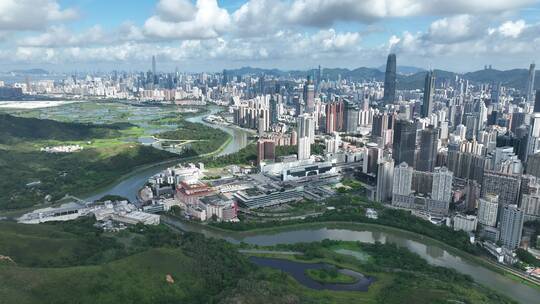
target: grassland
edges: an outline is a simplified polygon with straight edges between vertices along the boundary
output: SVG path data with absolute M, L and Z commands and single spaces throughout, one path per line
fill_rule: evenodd
M 230 139 L 226 133 L 206 126 L 185 121 L 185 117 L 193 115 L 193 112 L 183 113 L 177 107 L 137 107 L 119 104 L 104 104 L 86 102 L 49 109 L 29 110 L 12 110 L 8 112 L 18 115 L 0 114 L 0 189 L 0 208 L 4 213 L 36 206 L 46 206 L 62 198 L 67 194 L 79 196 L 87 194 L 104 187 L 138 167 L 171 159 L 209 154 L 222 148 Z M 137 138 L 162 133 L 166 137 L 172 134 L 181 134 L 182 138 L 190 141 L 189 146 L 178 155 L 140 144 Z M 51 154 L 39 151 L 45 146 L 80 145 L 84 150 L 75 153 Z
M 301 251 L 304 255 L 290 256 L 271 254 L 265 256 L 287 258 L 306 263 L 322 262 L 357 271 L 377 278 L 367 292 L 338 292 L 325 290 L 319 291 L 306 288 L 285 273 L 255 266 L 243 254 L 238 254 L 236 246 L 196 234 L 176 234 L 164 226 L 151 227 L 137 226 L 119 233 L 103 233 L 93 227 L 91 217 L 73 222 L 52 224 L 28 225 L 0 222 L 0 255 L 9 256 L 12 261 L 0 261 L 0 303 L 30 304 L 37 303 L 262 303 L 300 303 L 446 303 L 455 301 L 466 303 L 512 303 L 511 301 L 473 282 L 467 277 L 445 268 L 430 266 L 422 259 L 406 250 L 388 245 L 325 241 L 318 243 L 272 247 L 268 249 Z M 367 260 L 336 253 L 339 248 L 357 251 L 369 256 Z
M 262 254 L 256 255 L 293 260 L 297 262 L 312 263 L 326 263 L 341 268 L 351 269 L 376 278 L 376 280 L 366 293 L 357 292 L 351 293 L 325 291 L 329 294 L 339 294 L 343 297 L 350 296 L 351 303 L 399 303 L 514 303 L 513 301 L 487 288 L 476 283 L 469 277 L 443 267 L 432 266 L 419 256 L 405 249 L 389 244 L 367 244 L 355 242 L 325 241 L 315 243 L 303 243 L 292 245 L 281 245 L 265 249 L 292 250 L 303 253 L 302 255 Z M 369 256 L 369 259 L 360 259 L 350 254 L 343 254 L 337 253 L 341 248 L 358 253 L 363 256 Z M 316 295 L 320 291 L 312 291 L 308 294 Z
M 347 275 L 340 273 L 335 269 L 309 269 L 305 272 L 310 278 L 316 281 L 321 283 L 336 284 L 349 284 L 353 283 L 357 281 L 357 279 Z

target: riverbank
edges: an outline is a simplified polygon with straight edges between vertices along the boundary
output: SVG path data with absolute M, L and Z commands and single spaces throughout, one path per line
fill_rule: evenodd
M 532 299 L 540 298 L 540 288 L 530 285 L 494 266 L 474 256 L 434 239 L 408 231 L 392 227 L 363 223 L 328 222 L 308 223 L 238 232 L 226 230 L 201 224 L 175 220 L 164 216 L 163 222 L 177 229 L 202 233 L 208 237 L 223 239 L 236 244 L 244 243 L 262 246 L 270 246 L 281 243 L 292 244 L 301 242 L 306 243 L 320 241 L 325 239 L 370 242 L 391 242 L 407 248 L 425 258 L 430 264 L 453 268 L 474 278 L 477 282 L 498 290 L 508 290 L 511 295 L 522 303 L 531 303 Z

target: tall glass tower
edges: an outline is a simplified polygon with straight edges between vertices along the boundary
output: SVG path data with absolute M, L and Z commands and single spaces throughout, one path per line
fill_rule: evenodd
M 384 90 L 384 95 L 383 100 L 385 104 L 392 104 L 395 102 L 396 88 L 396 55 L 391 53 L 388 57 L 387 62 L 385 75 Z

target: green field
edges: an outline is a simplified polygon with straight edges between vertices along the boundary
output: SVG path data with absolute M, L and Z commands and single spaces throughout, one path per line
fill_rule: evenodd
M 349 300 L 361 303 L 484 303 L 515 303 L 513 301 L 496 292 L 476 283 L 469 277 L 447 268 L 429 265 L 426 261 L 416 254 L 392 244 L 371 244 L 325 240 L 321 242 L 296 244 L 292 245 L 280 245 L 273 247 L 262 247 L 266 249 L 291 250 L 304 253 L 301 255 L 259 254 L 254 255 L 278 258 L 290 259 L 297 262 L 312 263 L 325 263 L 333 265 L 337 268 L 351 269 L 376 278 L 376 280 L 366 293 L 356 292 L 332 292 L 326 291 L 326 293 L 340 295 L 343 299 L 349 296 Z M 362 255 L 369 255 L 370 259 L 359 259 L 349 253 L 343 254 L 335 252 L 341 249 L 356 251 Z M 320 282 L 332 282 L 332 278 L 327 274 Z M 309 275 L 316 280 L 320 273 Z M 317 291 L 312 291 L 308 294 L 317 294 Z
M 336 284 L 349 284 L 353 283 L 357 281 L 356 279 L 352 277 L 338 272 L 337 269 L 309 269 L 305 272 L 310 278 L 316 281 L 321 283 Z
M 50 224 L 28 225 L 0 222 L 0 255 L 7 256 L 14 262 L 3 260 L 0 264 L 0 303 L 241 303 L 279 303 L 403 303 L 404 298 L 409 303 L 514 303 L 475 283 L 469 278 L 446 268 L 430 266 L 417 255 L 391 245 L 325 241 L 318 243 L 277 246 L 269 249 L 301 251 L 301 256 L 266 255 L 307 263 L 322 262 L 357 271 L 376 278 L 368 292 L 351 292 L 317 291 L 304 287 L 283 272 L 255 266 L 243 255 L 238 253 L 236 246 L 196 234 L 177 234 L 162 226 L 149 227 L 139 225 L 118 233 L 103 233 L 93 227 L 93 218 L 85 218 L 72 222 Z M 363 252 L 371 257 L 367 260 L 360 260 L 352 256 L 336 253 L 337 248 Z
M 68 194 L 78 196 L 87 194 L 104 187 L 138 167 L 163 161 L 209 154 L 220 149 L 229 139 L 229 135 L 222 131 L 199 124 L 186 122 L 185 118 L 194 114 L 178 107 L 138 107 L 122 104 L 85 102 L 52 108 L 31 110 L 3 110 L 18 116 L 7 114 L 0 114 L 0 177 L 0 189 L 0 210 L 7 211 L 26 209 L 37 205 L 46 206 L 60 199 Z M 153 134 L 166 138 L 176 136 L 189 142 L 179 155 L 140 144 L 137 138 Z M 83 147 L 82 151 L 74 153 L 63 153 L 51 154 L 39 150 L 44 147 L 61 146 L 63 145 L 79 145 Z

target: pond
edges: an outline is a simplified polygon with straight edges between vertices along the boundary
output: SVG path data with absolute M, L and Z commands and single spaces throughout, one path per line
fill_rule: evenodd
M 282 271 L 288 274 L 301 284 L 306 287 L 317 290 L 350 291 L 361 291 L 366 292 L 371 284 L 375 281 L 375 278 L 366 276 L 358 272 L 348 269 L 338 269 L 337 271 L 342 274 L 353 278 L 357 281 L 349 284 L 343 283 L 329 284 L 331 283 L 321 283 L 312 279 L 306 274 L 307 270 L 331 269 L 335 266 L 323 263 L 303 263 L 282 259 L 258 257 L 252 256 L 248 259 L 259 266 L 268 267 Z

